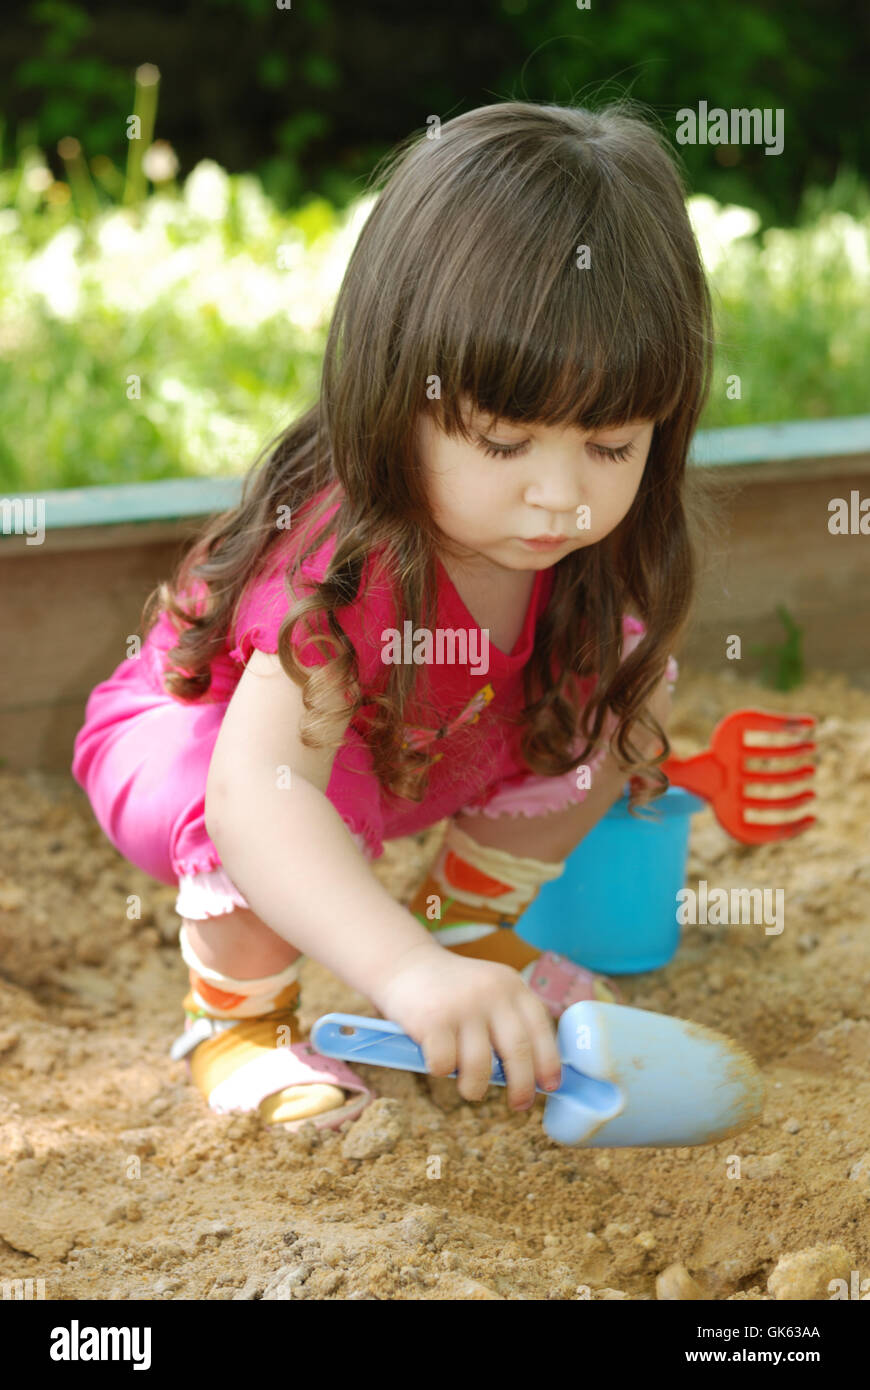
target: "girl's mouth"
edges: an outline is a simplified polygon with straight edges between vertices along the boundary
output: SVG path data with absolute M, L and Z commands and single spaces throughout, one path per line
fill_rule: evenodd
M 562 546 L 567 542 L 568 538 L 564 536 L 553 537 L 547 536 L 542 536 L 531 539 L 519 538 L 523 544 L 537 550 L 549 550 L 556 549 Z

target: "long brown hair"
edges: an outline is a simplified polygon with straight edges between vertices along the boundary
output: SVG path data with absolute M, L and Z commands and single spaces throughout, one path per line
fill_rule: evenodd
M 281 532 L 275 518 L 307 504 L 303 531 L 284 576 L 290 606 L 277 647 L 283 668 L 302 688 L 307 713 L 300 736 L 308 747 L 335 746 L 329 723 L 336 712 L 372 710 L 367 731 L 375 771 L 385 789 L 418 802 L 424 797 L 431 752 L 404 748 L 402 723 L 419 671 L 413 664 L 389 664 L 379 690 L 361 690 L 355 654 L 335 615 L 358 594 L 365 560 L 377 548 L 388 559 L 403 617 L 427 626 L 435 583 L 435 548 L 447 543 L 430 515 L 414 433 L 419 414 L 429 409 L 449 435 L 468 437 L 460 400 L 495 418 L 595 430 L 642 418 L 657 421 L 646 466 L 630 512 L 604 540 L 569 554 L 555 566 L 554 589 L 523 676 L 522 753 L 531 772 L 554 776 L 582 765 L 598 741 L 608 706 L 620 720 L 613 746 L 627 771 L 646 779 L 632 786 L 631 808 L 663 793 L 667 782 L 656 766 L 671 749 L 661 727 L 644 708 L 687 621 L 696 572 L 687 518 L 687 453 L 709 386 L 713 338 L 710 297 L 684 203 L 685 188 L 665 139 L 625 101 L 599 110 L 508 102 L 472 110 L 445 123 L 435 139 L 415 135 L 398 146 L 375 175 L 386 180 L 350 258 L 330 325 L 319 402 L 269 444 L 250 470 L 239 505 L 211 522 L 181 563 L 173 581 L 150 594 L 142 617 L 147 628 L 166 609 L 179 632 L 165 686 L 179 699 L 200 699 L 210 688 L 210 663 L 231 632 L 244 588 L 262 569 Z M 333 659 L 320 669 L 301 666 L 290 642 L 295 623 L 313 618 Z M 332 535 L 337 543 L 325 577 L 306 597 L 293 601 L 293 578 L 303 560 Z M 620 665 L 621 617 L 631 605 L 648 627 L 641 644 Z M 635 723 L 658 736 L 665 751 L 648 761 L 630 738 Z M 600 676 L 579 722 L 573 677 Z M 205 585 L 205 601 L 194 604 L 183 590 L 193 579 Z M 579 730 L 588 743 L 578 756 L 569 749 Z M 338 500 L 338 511 L 324 523 L 324 512 Z M 590 268 L 578 268 L 586 246 Z

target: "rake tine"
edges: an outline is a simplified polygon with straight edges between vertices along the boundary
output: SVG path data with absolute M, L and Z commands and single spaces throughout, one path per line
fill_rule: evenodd
M 799 781 L 816 775 L 817 769 L 814 764 L 808 764 L 796 769 L 779 772 L 775 770 L 752 771 L 746 768 L 744 763 L 741 769 L 741 781 L 746 782 L 777 783 Z
M 738 711 L 726 717 L 723 723 L 736 722 L 746 730 L 757 732 L 783 732 L 790 729 L 808 729 L 814 727 L 816 723 L 815 716 L 777 714 L 756 710 L 751 711 Z
M 740 795 L 741 804 L 743 808 L 750 807 L 754 809 L 766 809 L 770 810 L 791 809 L 816 799 L 816 794 L 812 791 L 806 791 L 792 797 L 782 798 L 758 798 L 742 793 Z
M 761 745 L 747 744 L 744 740 L 741 744 L 741 751 L 744 756 L 771 758 L 787 758 L 816 752 L 817 745 L 813 742 L 805 742 L 788 745 L 772 747 Z
M 759 844 L 793 838 L 816 823 L 817 817 L 809 816 L 795 822 L 788 822 L 769 824 L 763 824 L 741 820 L 741 827 L 746 838 L 744 842 Z

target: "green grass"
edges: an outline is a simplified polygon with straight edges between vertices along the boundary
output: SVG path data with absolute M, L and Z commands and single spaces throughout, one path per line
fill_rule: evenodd
M 864 414 L 867 410 L 867 363 L 870 358 L 870 190 L 846 176 L 826 191 L 812 190 L 805 196 L 801 222 L 795 229 L 772 228 L 733 240 L 717 264 L 715 238 L 702 245 L 711 275 L 717 321 L 717 358 L 711 399 L 701 425 L 711 427 Z M 725 388 L 728 376 L 740 375 L 741 399 L 729 399 Z
M 760 681 L 774 690 L 787 691 L 800 687 L 805 677 L 805 665 L 803 651 L 803 628 L 797 624 L 785 606 L 780 604 L 775 611 L 785 630 L 785 640 L 780 644 L 772 643 L 753 646 L 750 650 L 751 655 L 761 659 Z
M 199 164 L 181 186 L 167 183 L 134 208 L 120 209 L 107 170 L 94 197 L 52 181 L 38 151 L 30 149 L 15 168 L 0 172 L 0 396 L 4 426 L 0 439 L 0 493 L 244 472 L 262 444 L 316 398 L 322 352 L 334 297 L 368 202 L 340 211 L 319 198 L 288 215 L 277 210 L 252 175 L 229 176 L 210 160 Z M 724 209 L 702 197 L 689 203 L 713 282 L 720 343 L 712 398 L 702 424 L 707 427 L 864 413 L 866 409 L 866 364 L 870 357 L 870 197 L 861 184 L 842 180 L 832 189 L 808 196 L 801 226 L 758 232 L 749 210 Z M 740 399 L 728 399 L 726 377 L 740 375 Z

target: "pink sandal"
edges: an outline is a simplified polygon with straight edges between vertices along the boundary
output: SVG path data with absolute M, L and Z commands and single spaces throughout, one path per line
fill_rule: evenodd
M 595 974 L 576 964 L 568 958 L 546 950 L 531 966 L 528 979 L 529 987 L 544 1002 L 555 1019 L 559 1019 L 564 1011 L 572 1004 L 588 1000 L 599 1000 L 606 1002 L 622 1003 L 623 999 L 616 987 L 607 978 Z

